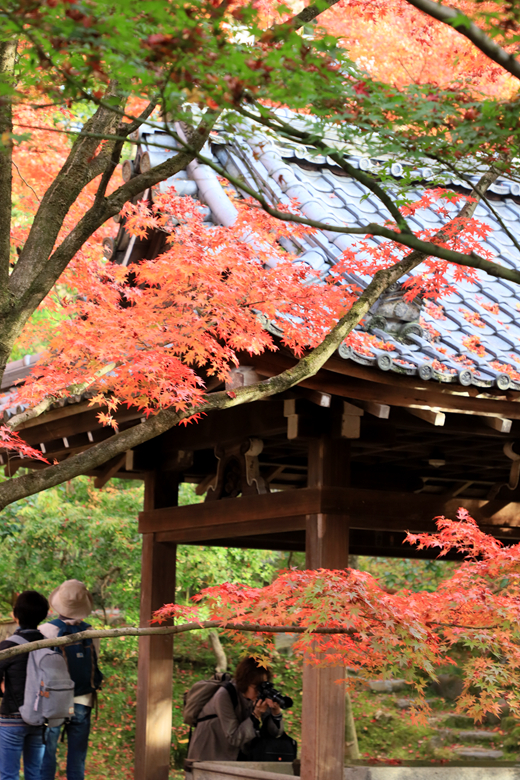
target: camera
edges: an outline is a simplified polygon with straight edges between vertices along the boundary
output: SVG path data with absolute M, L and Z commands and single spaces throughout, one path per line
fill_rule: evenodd
M 287 709 L 293 705 L 293 699 L 284 695 L 274 687 L 272 683 L 267 681 L 263 681 L 258 685 L 259 699 L 261 700 L 270 699 L 279 705 L 281 709 Z

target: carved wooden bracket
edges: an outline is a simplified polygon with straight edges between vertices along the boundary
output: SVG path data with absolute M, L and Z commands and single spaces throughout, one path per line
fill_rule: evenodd
M 239 495 L 256 495 L 269 492 L 269 487 L 260 473 L 258 457 L 263 448 L 262 440 L 255 438 L 248 438 L 240 443 L 223 447 L 218 445 L 215 449 L 215 454 L 218 460 L 217 473 L 213 484 L 209 486 L 206 497 L 206 501 L 235 497 Z

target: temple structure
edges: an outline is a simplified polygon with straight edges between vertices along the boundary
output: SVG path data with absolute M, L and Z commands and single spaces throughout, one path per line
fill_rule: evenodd
M 141 609 L 142 625 L 147 625 L 153 610 L 175 599 L 176 544 L 199 544 L 306 551 L 308 568 L 344 568 L 350 553 L 400 557 L 432 555 L 403 545 L 405 532 L 434 530 L 433 517 L 442 514 L 453 517 L 459 507 L 466 507 L 482 528 L 504 541 L 520 539 L 520 381 L 520 328 L 517 323 L 520 293 L 511 283 L 486 278 L 474 285 L 463 283 L 439 306 L 407 300 L 398 285 L 378 303 L 349 347 L 342 346 L 316 376 L 281 396 L 206 415 L 199 423 L 170 431 L 91 472 L 100 488 L 112 477 L 145 479 L 145 504 L 138 523 L 143 537 Z M 377 201 L 329 160 L 252 134 L 240 139 L 216 135 L 207 151 L 223 168 L 276 199 L 298 198 L 305 215 L 327 221 L 384 221 L 387 216 Z M 165 637 L 142 638 L 140 646 L 135 780 L 167 780 L 170 756 L 173 658 L 173 639 Z M 342 670 L 309 668 L 304 671 L 301 776 L 307 780 L 341 780 L 344 757 L 344 691 L 335 682 Z M 26 441 L 58 461 L 114 434 L 100 425 L 86 397 L 78 397 L 23 425 L 21 434 Z M 494 228 L 488 242 L 504 264 L 520 267 L 510 235 L 520 238 L 520 186 L 499 180 L 491 189 L 489 205 L 478 205 L 477 216 Z M 234 208 L 213 170 L 194 162 L 162 186 L 175 185 L 179 194 L 200 199 L 208 224 L 232 224 Z M 140 241 L 126 235 L 122 221 L 104 246 L 112 261 L 126 264 L 153 257 L 163 249 L 168 235 L 157 232 Z M 353 239 L 324 230 L 301 244 L 296 262 L 309 263 L 324 274 Z M 229 381 L 229 389 L 280 373 L 296 360 L 282 347 L 278 352 L 252 358 L 244 354 Z M 126 163 L 125 176 L 163 160 L 176 142 L 145 127 L 135 161 Z M 8 366 L 0 398 L 0 409 L 7 417 L 16 412 L 11 387 L 35 361 L 28 358 Z M 194 482 L 205 503 L 177 507 L 178 484 Z M 135 409 L 116 412 L 120 429 L 139 424 L 141 415 Z M 0 453 L 6 473 L 13 475 L 20 466 L 44 467 Z M 436 213 L 424 210 L 413 217 L 419 227 L 438 224 Z M 417 192 L 427 186 L 428 170 L 417 171 Z M 360 167 L 376 166 L 377 161 L 351 158 Z M 397 162 L 393 173 L 398 179 L 404 167 Z M 469 187 L 469 182 L 453 182 L 453 187 Z M 146 191 L 141 197 L 151 201 L 155 193 Z

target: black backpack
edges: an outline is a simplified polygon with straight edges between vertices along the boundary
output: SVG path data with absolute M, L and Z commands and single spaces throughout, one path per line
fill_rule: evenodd
M 279 737 L 265 736 L 261 736 L 257 738 L 248 746 L 247 761 L 268 762 L 291 762 L 295 760 L 297 756 L 297 742 L 287 734 L 283 733 Z
M 58 647 L 66 660 L 70 676 L 74 683 L 74 696 L 79 696 L 94 693 L 102 687 L 103 675 L 99 669 L 97 661 L 97 654 L 92 639 L 84 639 L 72 644 Z M 75 625 L 71 625 L 59 619 L 50 622 L 59 628 L 58 637 L 73 635 L 92 627 L 85 622 Z

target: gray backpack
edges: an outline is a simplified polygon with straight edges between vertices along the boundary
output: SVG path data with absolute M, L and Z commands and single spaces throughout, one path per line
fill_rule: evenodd
M 20 713 L 25 723 L 36 727 L 45 724 L 51 726 L 59 726 L 68 718 L 74 716 L 74 684 L 69 674 L 66 662 L 62 654 L 49 647 L 32 651 L 29 654 L 23 704 L 20 708 Z M 19 635 L 13 635 L 7 640 L 18 645 L 24 644 L 30 641 Z
M 236 692 L 234 686 L 230 684 L 231 676 L 229 673 L 215 673 L 213 677 L 209 679 L 196 682 L 184 695 L 183 719 L 185 723 L 194 728 L 201 721 L 216 718 L 216 715 L 211 715 L 201 719 L 198 717 L 206 704 L 210 701 L 220 688 L 226 687 L 232 698 L 236 698 Z M 238 701 L 233 701 L 233 706 L 236 707 Z

